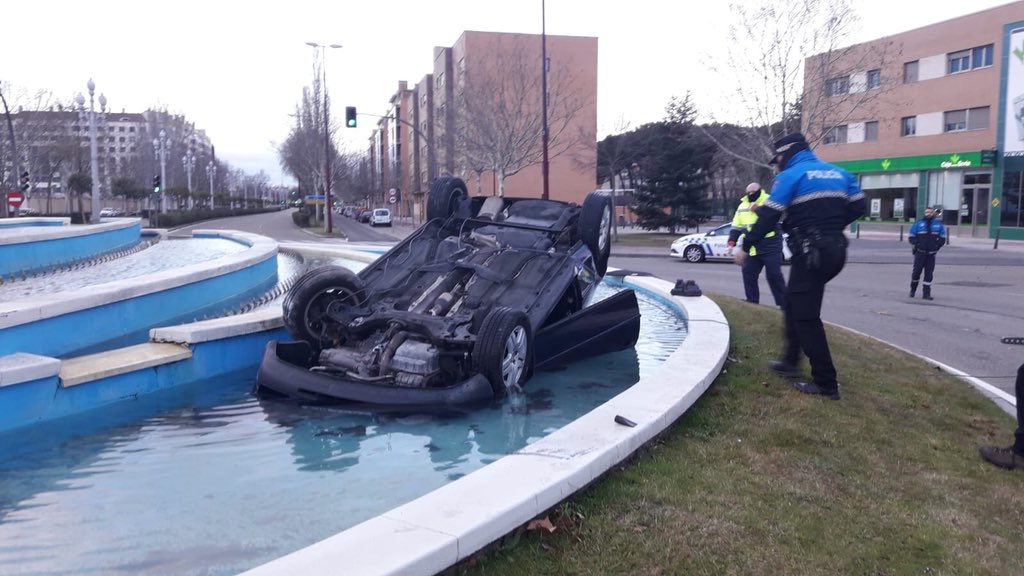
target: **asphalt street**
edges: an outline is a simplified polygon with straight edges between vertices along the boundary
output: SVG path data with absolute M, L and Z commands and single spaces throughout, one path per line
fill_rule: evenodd
M 952 234 L 950 244 L 938 253 L 933 289 L 934 301 L 908 298 L 912 259 L 909 243 L 899 237 L 898 228 L 890 227 L 850 236 L 849 261 L 842 273 L 828 285 L 822 314 L 825 321 L 863 333 L 951 367 L 1013 395 L 1013 384 L 1017 368 L 1024 360 L 1024 347 L 999 342 L 1005 336 L 1024 336 L 1024 241 L 1001 241 L 995 250 L 993 240 L 964 238 Z M 287 242 L 395 242 L 415 229 L 411 222 L 399 220 L 393 227 L 372 228 L 339 215 L 333 218 L 334 229 L 347 237 L 325 237 L 321 231 L 297 228 L 292 222 L 291 210 L 204 222 L 185 229 L 235 229 L 259 234 Z M 744 295 L 739 267 L 727 262 L 690 263 L 670 257 L 667 248 L 637 248 L 613 244 L 610 266 L 651 274 L 667 280 L 694 280 L 704 291 L 743 299 Z M 761 306 L 774 306 L 763 274 L 761 280 Z
M 1013 395 L 1017 367 L 1024 361 L 1024 346 L 1001 344 L 1000 339 L 1007 336 L 1024 336 L 1024 247 L 1021 242 L 1000 242 L 1000 249 L 994 249 L 992 240 L 965 241 L 953 238 L 951 244 L 938 253 L 933 288 L 933 302 L 908 297 L 912 262 L 910 245 L 895 234 L 875 234 L 851 237 L 848 262 L 841 275 L 828 284 L 822 316 L 825 321 L 858 331 L 954 368 Z M 693 280 L 705 291 L 744 299 L 740 268 L 728 262 L 691 263 L 669 257 L 667 248 L 659 255 L 637 250 L 613 250 L 611 266 L 648 273 L 670 280 Z M 763 274 L 760 283 L 762 306 L 775 306 Z

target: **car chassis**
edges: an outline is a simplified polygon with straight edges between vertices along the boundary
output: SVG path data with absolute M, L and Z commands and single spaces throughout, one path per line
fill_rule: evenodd
M 611 207 L 607 197 L 592 192 L 581 205 L 528 198 L 468 197 L 462 180 L 448 177 L 435 180 L 427 198 L 427 221 L 415 232 L 358 273 L 336 266 L 317 267 L 301 276 L 283 300 L 284 324 L 295 341 L 267 343 L 255 386 L 260 396 L 285 396 L 304 401 L 411 407 L 484 403 L 515 390 L 536 371 L 556 367 L 585 358 L 634 346 L 639 335 L 640 315 L 635 293 L 628 288 L 589 306 L 584 306 L 607 268 L 610 246 Z

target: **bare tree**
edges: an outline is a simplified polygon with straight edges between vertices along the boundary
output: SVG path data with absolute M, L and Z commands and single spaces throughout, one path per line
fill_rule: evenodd
M 464 167 L 478 175 L 485 171 L 493 171 L 497 176 L 499 196 L 504 196 L 504 180 L 527 167 L 540 164 L 543 160 L 543 111 L 541 106 L 542 78 L 538 59 L 531 56 L 534 52 L 527 37 L 512 36 L 497 40 L 493 60 L 475 69 L 467 68 L 455 98 L 455 130 L 456 150 Z M 589 96 L 574 89 L 574 76 L 565 64 L 554 62 L 548 73 L 548 158 L 554 158 L 572 149 L 580 137 L 569 130 L 576 115 L 587 105 Z M 596 135 L 590 134 L 588 139 L 592 143 Z
M 766 167 L 772 151 L 772 142 L 785 133 L 802 130 L 814 146 L 833 128 L 849 122 L 872 117 L 897 79 L 871 75 L 869 71 L 882 71 L 897 55 L 891 46 L 884 43 L 868 48 L 862 45 L 843 47 L 860 21 L 849 0 L 807 0 L 792 2 L 761 1 L 753 5 L 729 5 L 734 18 L 730 25 L 724 60 L 709 63 L 713 70 L 732 80 L 730 91 L 722 96 L 723 105 L 741 126 L 751 128 L 750 133 L 704 131 L 723 151 L 741 160 Z

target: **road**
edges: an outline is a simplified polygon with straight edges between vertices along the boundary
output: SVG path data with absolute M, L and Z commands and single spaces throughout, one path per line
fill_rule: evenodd
M 827 286 L 822 319 L 837 325 L 848 327 L 950 366 L 1012 394 L 1016 369 L 1024 360 L 1024 347 L 1002 344 L 999 339 L 1006 336 L 1024 336 L 1024 242 L 1002 242 L 999 250 L 992 250 L 992 241 L 952 238 L 950 244 L 939 253 L 933 286 L 934 302 L 907 298 L 912 261 L 909 245 L 895 233 L 867 233 L 858 238 L 851 236 L 849 261 L 843 272 Z M 649 273 L 672 282 L 677 279 L 695 280 L 704 291 L 740 298 L 744 297 L 739 268 L 729 263 L 690 263 L 668 257 L 668 248 L 623 248 L 616 244 L 613 248 L 610 266 Z M 338 215 L 334 219 L 335 226 L 350 238 L 327 238 L 307 230 L 297 228 L 292 222 L 290 209 L 279 212 L 209 221 L 185 228 L 233 229 L 265 235 L 283 242 L 394 242 L 412 231 L 412 225 L 398 222 L 393 228 L 373 228 Z M 770 292 L 762 274 L 761 285 L 762 305 L 771 305 Z
M 896 235 L 851 238 L 848 264 L 840 275 L 828 285 L 822 314 L 823 320 L 859 331 L 955 368 L 1012 394 L 1017 367 L 1024 361 L 1024 348 L 999 342 L 1004 336 L 1024 336 L 1024 251 L 1018 246 L 993 251 L 991 241 L 969 245 L 956 239 L 938 255 L 933 288 L 934 302 L 908 298 L 912 259 L 907 241 L 900 243 Z M 665 256 L 616 255 L 614 248 L 610 266 L 650 273 L 668 280 L 695 280 L 702 290 L 744 299 L 740 269 L 730 263 L 690 263 Z M 761 305 L 772 305 L 770 292 L 762 273 L 761 284 Z

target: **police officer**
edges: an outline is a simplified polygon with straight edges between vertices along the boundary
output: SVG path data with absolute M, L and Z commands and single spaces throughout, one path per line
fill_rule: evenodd
M 776 229 L 767 233 L 759 243 L 750 249 L 749 256 L 743 263 L 742 272 L 746 301 L 757 304 L 759 300 L 759 292 L 758 279 L 763 268 L 776 305 L 782 307 L 784 302 L 785 282 L 781 268 L 783 254 L 781 229 Z M 753 182 L 748 185 L 734 216 L 727 245 L 733 248 L 741 235 L 745 235 L 757 219 L 756 208 L 768 198 L 768 193 L 762 189 L 759 183 Z
M 931 293 L 931 286 L 935 264 L 935 256 L 939 249 L 946 243 L 946 231 L 940 219 L 935 218 L 935 210 L 931 207 L 926 207 L 924 213 L 924 218 L 917 220 L 910 228 L 908 239 L 913 246 L 914 261 L 909 296 L 914 298 L 923 269 L 924 278 L 922 298 L 926 300 L 933 300 Z
M 813 382 L 795 382 L 794 387 L 801 392 L 836 400 L 840 398 L 835 367 L 832 361 L 820 315 L 825 285 L 840 272 L 845 264 L 847 244 L 843 229 L 866 212 L 865 198 L 855 179 L 849 172 L 821 161 L 812 153 L 804 136 L 799 133 L 793 133 L 776 140 L 774 147 L 775 154 L 770 163 L 777 165 L 779 170 L 768 199 L 757 209 L 758 219 L 744 238 L 741 251 L 736 254 L 737 263 L 742 263 L 746 252 L 773 230 L 784 213 L 783 229 L 788 232 L 792 258 L 790 275 L 786 290 L 784 308 L 785 342 L 781 358 L 771 363 L 771 369 L 785 377 L 797 378 L 800 374 L 798 367 L 801 351 L 808 356 L 811 367 Z
M 1024 469 L 1024 402 L 1020 401 L 1024 398 L 1024 363 L 1018 367 L 1015 385 L 1015 389 L 1017 401 L 1016 409 L 1017 415 L 1017 429 L 1014 435 L 1014 443 L 1007 447 L 989 445 L 980 447 L 979 451 L 982 457 L 991 464 L 1007 469 Z

